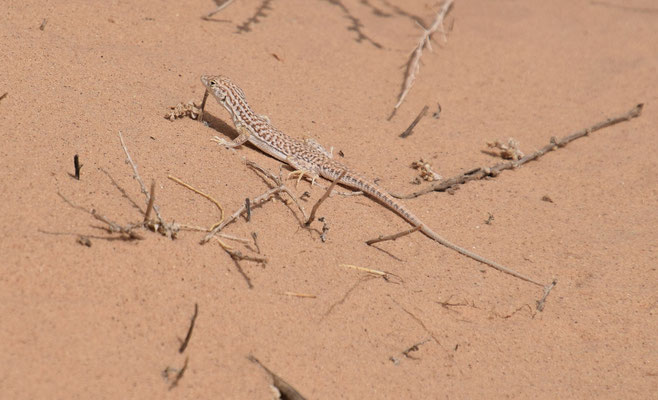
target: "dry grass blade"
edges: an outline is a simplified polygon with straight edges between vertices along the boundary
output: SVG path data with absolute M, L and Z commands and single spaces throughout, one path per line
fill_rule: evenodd
M 211 196 L 201 191 L 186 183 L 178 178 L 171 175 L 167 175 L 169 179 L 190 190 L 198 194 L 207 199 L 216 205 L 220 212 L 220 220 L 209 229 L 211 230 L 213 229 L 224 221 L 224 210 L 220 203 Z

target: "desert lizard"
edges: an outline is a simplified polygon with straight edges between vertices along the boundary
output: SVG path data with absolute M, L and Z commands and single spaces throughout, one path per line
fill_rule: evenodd
M 333 181 L 345 172 L 339 183 L 348 187 L 360 190 L 399 215 L 430 238 L 451 249 L 500 271 L 540 286 L 544 285 L 526 276 L 456 245 L 439 236 L 403 205 L 380 187 L 345 165 L 337 161 L 318 143 L 312 140 L 302 141 L 289 136 L 273 126 L 268 117 L 256 113 L 251 109 L 241 88 L 226 76 L 211 76 L 203 75 L 201 80 L 206 89 L 201 110 L 202 116 L 206 98 L 210 92 L 218 102 L 227 109 L 239 134 L 237 138 L 229 142 L 216 137 L 215 141 L 229 148 L 237 147 L 248 141 L 265 153 L 291 166 L 299 173 L 309 175 L 313 180 L 320 176 Z

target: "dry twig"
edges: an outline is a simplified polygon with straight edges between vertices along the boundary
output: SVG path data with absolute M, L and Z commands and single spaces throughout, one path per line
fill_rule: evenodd
M 74 173 L 73 177 L 77 180 L 80 180 L 80 171 L 83 165 L 80 164 L 78 154 L 75 154 L 74 157 Z
M 203 15 L 201 19 L 208 20 L 213 16 L 231 4 L 234 0 L 215 0 L 216 5 L 217 3 L 217 8 L 211 12 L 204 16 Z
M 253 169 L 262 173 L 274 182 L 277 186 L 270 189 L 264 193 L 250 200 L 249 203 L 251 210 L 261 205 L 275 195 L 281 192 L 287 193 L 302 213 L 305 219 L 307 218 L 305 212 L 291 191 L 282 183 L 281 179 L 277 177 L 257 164 L 251 161 L 247 161 L 246 164 Z M 212 237 L 226 226 L 236 220 L 241 215 L 246 212 L 246 201 L 242 206 L 226 219 L 216 226 L 202 239 L 201 244 L 207 243 Z
M 573 134 L 566 136 L 559 140 L 552 136 L 549 144 L 531 154 L 525 156 L 519 160 L 501 163 L 495 165 L 491 167 L 483 167 L 475 168 L 458 176 L 435 183 L 422 190 L 406 195 L 396 195 L 391 193 L 394 197 L 404 199 L 414 198 L 435 191 L 444 191 L 454 189 L 460 185 L 473 180 L 479 180 L 488 177 L 497 177 L 502 171 L 517 168 L 530 161 L 536 160 L 545 154 L 553 150 L 564 147 L 572 141 L 592 133 L 596 131 L 640 116 L 644 105 L 640 103 L 624 114 L 604 120 Z
M 454 0 L 446 0 L 437 14 L 435 20 L 428 30 L 423 27 L 423 33 L 418 41 L 416 47 L 412 53 L 408 62 L 405 74 L 405 79 L 398 101 L 388 119 L 391 120 L 409 92 L 414 83 L 420 67 L 420 61 L 424 47 L 427 47 L 431 50 L 430 38 L 433 33 L 440 28 L 443 29 L 443 22 L 445 17 L 452 7 Z
M 415 127 L 426 114 L 429 108 L 426 104 L 419 114 L 405 131 L 398 136 L 401 138 L 405 138 L 411 135 Z
M 187 333 L 185 338 L 182 342 L 180 347 L 179 348 L 179 353 L 183 353 L 187 347 L 191 338 L 191 335 L 194 328 L 196 319 L 198 315 L 198 303 L 195 303 L 194 308 L 194 313 L 191 319 L 190 325 Z
M 371 245 L 380 242 L 390 240 L 396 240 L 396 239 L 401 237 L 415 232 L 421 229 L 420 225 L 410 229 L 390 235 L 386 236 L 379 236 L 379 237 L 375 239 L 371 239 L 367 241 L 366 242 L 367 245 Z
M 281 178 L 276 176 L 263 168 L 256 163 L 252 161 L 247 160 L 246 165 L 257 171 L 261 172 L 263 174 L 273 181 L 277 186 L 281 187 L 283 192 L 287 194 L 303 215 L 304 219 L 307 219 L 307 216 L 303 207 L 300 205 L 295 196 L 289 188 L 283 184 Z M 254 206 L 250 204 L 250 208 Z
M 316 215 L 317 210 L 321 204 L 323 202 L 327 199 L 336 185 L 345 175 L 347 171 L 343 170 L 336 179 L 334 179 L 329 187 L 325 192 L 322 197 L 318 200 L 312 209 L 309 217 L 305 224 L 306 228 L 312 223 L 315 218 L 315 213 Z
M 73 208 L 80 210 L 89 214 L 98 220 L 108 225 L 105 229 L 110 233 L 119 233 L 124 236 L 124 239 L 129 240 L 140 240 L 144 238 L 132 230 L 143 225 L 139 224 L 131 224 L 126 226 L 122 226 L 112 221 L 108 218 L 99 213 L 94 209 L 87 209 L 81 206 L 74 204 L 63 195 L 57 191 L 58 196 L 66 203 Z
M 176 237 L 179 227 L 177 224 L 170 224 L 165 222 L 162 217 L 157 206 L 153 203 L 152 207 L 157 217 L 157 223 L 151 221 L 147 221 L 146 225 L 151 229 L 164 235 L 172 239 Z M 138 181 L 142 192 L 145 196 L 147 205 L 153 202 L 151 198 L 152 196 L 146 188 L 138 172 L 137 167 L 130 155 L 126 146 L 120 130 L 118 134 L 123 149 L 127 159 L 126 162 L 130 164 L 134 173 L 133 177 Z
M 253 355 L 249 355 L 247 358 L 251 361 L 257 364 L 270 376 L 272 380 L 272 384 L 280 393 L 280 399 L 297 400 L 305 400 L 305 397 L 303 396 L 294 388 L 284 380 L 270 370 L 265 366 Z
M 396 277 L 399 281 L 403 282 L 403 279 L 399 276 L 395 274 L 388 272 L 373 269 L 349 264 L 340 264 L 339 266 L 365 272 L 373 275 L 381 277 L 385 280 L 389 282 L 391 281 L 391 276 Z
M 186 371 L 188 365 L 189 357 L 186 357 L 183 367 L 178 371 L 174 379 L 171 384 L 170 383 L 169 390 L 170 390 L 176 387 L 183 376 L 185 371 Z
M 553 280 L 553 282 L 549 285 L 544 288 L 544 294 L 542 298 L 536 303 L 536 309 L 541 312 L 544 308 L 546 299 L 550 292 L 555 286 L 557 284 L 557 280 Z

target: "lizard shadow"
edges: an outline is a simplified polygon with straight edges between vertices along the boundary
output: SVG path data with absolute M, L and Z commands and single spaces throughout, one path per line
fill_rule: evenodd
M 209 127 L 213 129 L 222 134 L 233 137 L 230 139 L 233 139 L 239 135 L 236 129 L 231 126 L 223 120 L 211 114 L 204 110 L 203 117 L 203 122 Z
M 239 132 L 232 126 L 228 123 L 221 119 L 211 114 L 204 110 L 203 118 L 203 122 L 210 128 L 216 131 L 222 135 L 228 136 L 230 140 L 234 140 L 235 138 L 239 136 Z M 240 146 L 247 146 L 261 153 L 265 154 L 259 149 L 255 146 L 248 142 L 245 143 Z

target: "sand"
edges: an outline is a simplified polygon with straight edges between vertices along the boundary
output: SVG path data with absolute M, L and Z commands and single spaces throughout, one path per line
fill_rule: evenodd
M 445 21 L 446 39 L 438 32 L 423 55 L 416 83 L 394 117 L 387 121 L 404 81 L 405 65 L 422 32 L 416 20 L 429 27 L 440 6 L 439 2 L 378 0 L 288 1 L 238 0 L 207 21 L 200 18 L 215 8 L 213 1 L 173 2 L 7 2 L 0 18 L 0 96 L 0 175 L 0 389 L 4 399 L 115 398 L 272 398 L 269 374 L 247 358 L 252 355 L 309 399 L 410 398 L 649 398 L 658 394 L 658 155 L 656 136 L 658 88 L 658 8 L 654 1 L 457 1 Z M 141 240 L 123 240 L 88 213 L 65 202 L 96 211 L 122 225 L 141 221 L 146 203 L 118 140 L 120 131 L 146 185 L 156 181 L 156 202 L 166 221 L 209 228 L 221 217 L 214 204 L 168 179 L 172 174 L 219 200 L 228 215 L 269 186 L 243 162 L 245 157 L 278 175 L 281 163 L 248 145 L 231 152 L 210 142 L 213 136 L 230 139 L 236 135 L 227 112 L 213 100 L 207 107 L 209 127 L 187 117 L 172 122 L 163 117 L 178 102 L 200 101 L 204 91 L 199 79 L 202 74 L 224 74 L 241 84 L 253 108 L 293 137 L 313 137 L 346 163 L 394 193 L 409 193 L 429 185 L 412 183 L 419 173 L 408 165 L 422 158 L 444 178 L 502 161 L 486 152 L 486 142 L 515 138 L 526 155 L 549 142 L 645 103 L 641 117 L 591 134 L 518 169 L 461 186 L 455 193 L 435 192 L 403 202 L 436 231 L 452 241 L 543 282 L 559 281 L 540 313 L 534 306 L 543 289 L 463 257 L 417 233 L 370 247 L 365 240 L 407 229 L 409 224 L 365 196 L 332 196 L 318 210 L 329 228 L 323 243 L 321 221 L 304 230 L 298 208 L 275 199 L 253 209 L 249 223 L 242 217 L 222 232 L 249 240 L 256 233 L 258 247 L 222 239 L 243 254 L 268 258 L 267 265 L 242 259 L 237 265 L 216 241 L 200 246 L 203 232 L 180 231 L 176 240 L 140 229 Z M 323 195 L 323 188 L 287 182 L 307 210 Z M 398 137 L 426 104 L 430 110 L 406 139 Z M 199 313 L 186 351 L 177 350 L 189 327 L 196 303 Z M 387 279 L 341 265 L 345 264 L 387 271 Z M 72 177 L 75 153 L 83 165 L 79 182 Z M 187 368 L 174 388 L 171 381 L 187 360 Z M 81 234 L 90 240 L 91 247 L 78 243 Z

